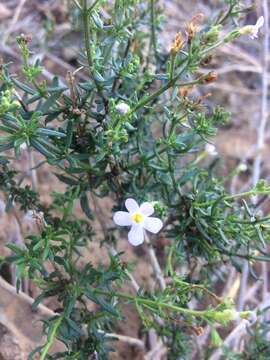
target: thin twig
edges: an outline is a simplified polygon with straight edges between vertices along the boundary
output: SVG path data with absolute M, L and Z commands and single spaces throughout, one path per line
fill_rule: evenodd
M 160 266 L 153 247 L 149 238 L 147 234 L 145 232 L 145 240 L 148 247 L 148 252 L 150 259 L 152 267 L 154 271 L 155 276 L 159 284 L 162 291 L 165 290 L 166 286 L 166 283 L 164 278 L 163 273 Z
M 2 43 L 4 44 L 6 43 L 8 39 L 10 34 L 12 33 L 14 25 L 17 23 L 24 5 L 26 1 L 27 0 L 21 0 L 18 6 L 17 7 L 13 17 L 10 23 L 10 25 L 7 30 L 4 34 L 2 38 Z
M 111 337 L 115 338 L 119 341 L 126 343 L 131 346 L 135 346 L 143 350 L 145 347 L 144 342 L 141 340 L 132 337 L 119 334 L 111 333 L 106 333 L 102 331 L 97 331 L 100 333 L 104 335 L 106 336 L 104 337 Z
M 248 320 L 242 319 L 239 323 L 230 333 L 226 338 L 223 343 L 223 346 L 224 346 L 228 347 L 234 342 L 247 333 L 250 324 Z M 210 360 L 219 360 L 221 357 L 223 352 L 223 348 L 220 347 L 215 351 L 209 359 Z M 255 314 L 259 309 L 261 311 L 265 309 L 269 308 L 270 303 L 269 299 L 259 305 L 257 309 L 253 310 Z
M 265 23 L 264 32 L 263 53 L 262 76 L 262 89 L 261 108 L 260 121 L 258 130 L 257 135 L 257 152 L 254 161 L 253 169 L 252 180 L 253 185 L 256 185 L 260 178 L 261 174 L 262 156 L 262 152 L 265 145 L 265 131 L 267 123 L 268 111 L 267 112 L 268 86 L 268 59 L 269 37 L 269 29 L 268 20 L 269 22 L 268 2 L 267 0 L 263 0 L 263 8 Z M 248 281 L 248 277 L 249 271 L 248 267 L 248 263 L 245 259 L 242 269 L 242 273 L 239 296 L 238 299 L 238 310 L 241 311 L 243 310 L 245 302 L 245 297 Z M 263 294 L 263 299 L 266 299 L 268 291 L 267 268 L 267 264 L 262 264 L 262 269 L 264 281 Z M 255 204 L 258 199 L 254 199 Z
M 31 175 L 32 188 L 36 191 L 38 187 L 37 172 L 35 166 L 34 158 L 33 153 L 33 152 L 29 147 L 28 149 L 29 167 L 29 171 Z
M 265 21 L 264 30 L 263 53 L 263 59 L 262 88 L 261 113 L 261 122 L 259 130 L 259 140 L 261 136 L 261 142 L 258 141 L 258 162 L 260 165 L 262 156 L 261 150 L 263 149 L 265 140 L 265 131 L 268 118 L 268 62 L 269 40 L 269 17 L 268 0 L 263 0 L 263 13 Z M 262 295 L 263 301 L 266 301 L 268 294 L 268 267 L 266 263 L 262 263 L 263 288 L 263 292 Z M 255 158 L 254 169 L 256 164 L 256 160 Z
M 127 270 L 125 270 L 126 275 L 128 276 L 134 289 L 136 292 L 137 293 L 139 291 L 140 287 L 139 285 L 131 273 Z M 117 253 L 116 249 L 112 246 L 108 246 L 109 251 L 111 252 L 114 257 L 115 255 L 116 257 Z

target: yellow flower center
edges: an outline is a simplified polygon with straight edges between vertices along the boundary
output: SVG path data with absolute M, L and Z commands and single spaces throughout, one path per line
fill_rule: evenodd
M 143 216 L 139 213 L 134 213 L 131 217 L 133 221 L 135 221 L 137 223 L 141 223 L 143 220 Z

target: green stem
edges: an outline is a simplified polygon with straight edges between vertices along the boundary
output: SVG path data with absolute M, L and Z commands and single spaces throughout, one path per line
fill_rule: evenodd
M 224 43 L 224 39 L 223 39 L 219 41 L 208 48 L 202 51 L 201 55 L 203 56 L 207 54 L 211 51 L 222 45 Z
M 249 195 L 254 195 L 254 191 L 253 189 L 245 192 L 229 195 L 224 195 L 219 197 L 218 199 L 204 202 L 196 204 L 199 206 L 206 206 L 217 203 L 223 200 L 223 201 L 230 200 L 242 197 L 251 196 Z
M 81 10 L 82 8 L 78 1 L 79 0 L 72 0 L 76 7 Z
M 223 23 L 228 19 L 232 12 L 234 8 L 234 5 L 230 5 L 228 9 L 220 19 L 217 19 L 216 24 L 221 24 Z
M 94 80 L 99 96 L 102 98 L 105 108 L 107 107 L 107 101 L 104 96 L 102 92 L 102 89 L 98 82 L 95 79 L 92 73 L 93 63 L 92 54 L 90 46 L 90 36 L 89 17 L 94 6 L 100 1 L 95 1 L 93 5 L 88 9 L 87 2 L 87 0 L 82 0 L 82 16 L 83 22 L 84 40 L 87 58 L 88 65 L 89 67 L 89 71 L 90 77 Z
M 45 359 L 50 348 L 51 347 L 54 340 L 57 334 L 59 328 L 63 319 L 63 316 L 58 316 L 60 317 L 56 320 L 54 325 L 52 329 L 49 334 L 47 341 L 42 351 L 40 358 L 40 360 L 45 360 Z
M 189 57 L 185 58 L 182 64 L 183 66 L 182 70 L 165 84 L 152 94 L 150 95 L 138 102 L 136 106 L 131 110 L 130 114 L 134 113 L 135 112 L 150 102 L 173 86 L 177 83 L 177 81 L 186 69 L 189 63 Z M 201 52 L 202 57 L 210 52 L 224 43 L 224 38 L 213 45 Z M 186 86 L 190 83 L 182 83 L 184 84 L 179 84 L 179 86 Z M 196 80 L 193 84 L 198 82 Z
M 173 84 L 172 80 L 170 81 L 164 85 L 152 94 L 138 102 L 138 104 L 131 110 L 130 114 L 135 112 L 139 109 L 143 107 L 150 102 L 167 90 L 171 87 L 173 86 Z
M 270 220 L 270 216 L 266 216 L 268 217 L 265 217 L 258 219 L 247 221 L 249 220 L 244 221 L 246 220 L 227 220 L 231 223 L 248 224 L 253 225 L 257 224 Z
M 93 64 L 91 51 L 90 46 L 90 40 L 89 21 L 89 14 L 87 4 L 87 0 L 83 0 L 83 6 L 82 10 L 83 24 L 85 48 L 86 49 L 87 59 L 89 67 L 90 74 L 92 77 L 92 68 Z
M 144 298 L 140 296 L 135 295 L 131 295 L 123 292 L 110 292 L 99 289 L 94 289 L 94 292 L 98 294 L 110 297 L 116 297 L 128 300 L 141 305 L 150 306 L 151 308 L 155 308 L 158 310 L 159 308 L 163 308 L 169 310 L 183 313 L 203 318 L 207 315 L 208 310 L 194 310 L 186 308 L 184 308 L 174 305 L 159 301 L 158 300 L 156 301 Z
M 248 191 L 236 194 L 229 195 L 224 197 L 224 200 L 229 200 L 237 198 L 242 197 L 253 195 L 254 195 L 254 191 L 253 190 L 249 190 L 251 191 Z
M 169 79 L 172 80 L 174 76 L 175 62 L 176 56 L 175 54 L 171 54 L 170 70 L 170 72 Z
M 95 7 L 99 2 L 101 0 L 98 0 L 94 1 L 94 2 L 90 7 L 88 10 L 88 14 L 90 15 L 92 11 L 93 11 Z

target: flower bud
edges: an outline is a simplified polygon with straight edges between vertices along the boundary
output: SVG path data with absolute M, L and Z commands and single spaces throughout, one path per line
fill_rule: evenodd
M 31 35 L 27 35 L 22 33 L 21 35 L 20 33 L 19 37 L 18 35 L 16 39 L 18 44 L 21 45 L 25 45 L 29 44 L 32 40 L 32 36 Z
M 211 317 L 215 320 L 219 322 L 226 322 L 239 320 L 241 317 L 240 313 L 233 309 L 226 309 L 222 311 L 214 311 Z
M 221 25 L 215 25 L 211 27 L 209 31 L 206 32 L 203 36 L 203 42 L 206 44 L 210 44 L 216 42 L 218 40 L 220 31 L 221 29 Z
M 203 75 L 199 78 L 199 83 L 202 84 L 206 84 L 216 81 L 218 76 L 216 72 L 214 71 L 212 71 L 208 73 Z
M 192 86 L 181 86 L 178 91 L 178 95 L 181 97 L 185 97 L 192 91 L 194 87 Z

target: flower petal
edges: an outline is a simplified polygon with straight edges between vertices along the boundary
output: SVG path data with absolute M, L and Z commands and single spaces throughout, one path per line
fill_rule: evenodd
M 143 215 L 148 216 L 152 215 L 154 212 L 154 208 L 151 203 L 147 202 L 143 202 L 145 203 L 142 203 L 140 207 L 140 211 L 141 211 Z
M 137 202 L 133 199 L 132 198 L 128 198 L 125 202 L 126 209 L 130 212 L 133 213 L 139 210 L 139 206 Z
M 162 221 L 158 218 L 152 217 L 146 217 L 144 223 L 143 227 L 150 232 L 154 233 L 155 234 L 159 232 L 163 226 L 163 225 Z
M 132 222 L 130 214 L 127 212 L 121 211 L 119 211 L 115 213 L 113 217 L 113 221 L 118 225 L 123 226 L 131 226 L 132 224 Z
M 256 26 L 257 29 L 261 28 L 264 24 L 264 17 L 262 16 L 260 16 L 257 21 L 255 26 Z
M 132 225 L 131 229 L 128 234 L 128 240 L 131 245 L 136 246 L 141 245 L 144 241 L 144 232 L 142 226 L 141 226 L 137 224 L 136 225 Z
M 254 32 L 250 34 L 249 37 L 253 40 L 258 38 L 258 33 L 256 32 Z

